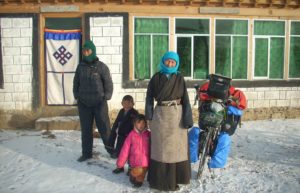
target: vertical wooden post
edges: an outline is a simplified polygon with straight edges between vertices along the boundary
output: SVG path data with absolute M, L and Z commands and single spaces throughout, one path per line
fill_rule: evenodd
M 284 51 L 285 49 L 284 56 L 284 79 L 287 80 L 288 80 L 289 76 L 289 61 L 290 45 L 290 29 L 291 21 L 285 21 L 285 47 Z
M 222 6 L 225 7 L 226 5 L 226 0 L 222 0 Z
M 253 44 L 254 40 L 253 38 L 254 30 L 254 23 L 253 19 L 249 19 L 249 21 L 248 26 L 249 24 L 248 31 L 248 58 L 247 75 L 247 79 L 249 80 L 253 80 L 254 74 L 253 75 L 254 69 L 254 62 L 253 58 L 254 52 Z
M 172 15 L 172 17 L 170 17 L 169 24 L 169 39 L 170 45 L 169 50 L 176 51 L 175 42 L 175 19 Z
M 44 34 L 45 18 L 41 13 L 40 15 L 40 25 L 39 23 L 40 30 L 39 28 L 40 34 L 39 39 L 40 49 L 39 71 L 40 92 L 39 94 L 40 96 L 40 106 L 45 106 L 46 102 L 46 89 L 45 72 L 45 68 L 44 51 L 45 53 L 44 44 Z
M 209 62 L 210 60 L 209 67 L 209 74 L 211 73 L 215 73 L 215 37 L 216 39 L 215 32 L 215 18 L 213 17 L 212 16 L 211 21 L 210 28 L 211 26 L 210 35 L 210 39 L 211 43 L 210 50 L 210 54 L 209 58 L 210 56 Z
M 134 33 L 134 19 L 132 15 L 130 13 L 128 18 L 128 22 L 129 44 L 129 52 L 128 50 L 129 58 L 129 80 L 133 80 L 134 76 L 134 70 L 133 72 L 134 64 Z M 123 27 L 125 27 L 124 25 Z M 125 57 L 124 55 L 123 57 Z

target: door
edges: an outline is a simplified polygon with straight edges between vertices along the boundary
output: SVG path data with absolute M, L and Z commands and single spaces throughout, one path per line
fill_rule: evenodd
M 44 41 L 44 59 L 46 70 L 46 105 L 73 105 L 75 101 L 72 90 L 73 84 L 73 80 L 75 73 L 77 65 L 79 64 L 81 52 L 80 51 L 81 46 L 82 36 L 81 18 L 53 18 L 49 17 L 45 18 Z

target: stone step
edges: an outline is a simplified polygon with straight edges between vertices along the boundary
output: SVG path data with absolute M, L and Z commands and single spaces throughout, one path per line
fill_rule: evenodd
M 40 118 L 35 121 L 35 129 L 40 130 L 80 130 L 80 127 L 79 116 L 57 116 L 55 117 L 50 117 Z

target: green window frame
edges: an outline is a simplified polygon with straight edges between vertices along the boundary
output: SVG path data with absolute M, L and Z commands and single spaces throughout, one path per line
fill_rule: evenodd
M 290 26 L 290 42 L 289 61 L 289 78 L 300 78 L 300 21 L 291 21 Z
M 248 45 L 249 21 L 241 19 L 229 19 L 216 19 L 215 22 L 216 29 L 215 32 L 215 73 L 218 74 L 229 77 L 233 79 L 247 79 L 248 54 Z
M 284 73 L 285 41 L 285 29 L 286 21 L 276 20 L 254 20 L 254 24 L 253 47 L 253 73 L 254 79 L 284 79 Z
M 134 79 L 144 80 L 145 79 L 151 79 L 152 75 L 159 71 L 159 66 L 160 60 L 164 53 L 169 50 L 169 18 L 164 18 L 134 17 Z
M 178 54 L 180 58 L 180 64 L 179 71 L 188 79 L 206 79 L 209 72 L 209 66 L 210 44 L 210 18 L 175 18 L 175 29 L 176 49 Z

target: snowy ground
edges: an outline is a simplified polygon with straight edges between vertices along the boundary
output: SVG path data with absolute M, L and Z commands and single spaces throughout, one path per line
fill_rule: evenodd
M 76 161 L 81 152 L 80 131 L 52 131 L 53 135 L 45 134 L 41 131 L 20 130 L 16 131 L 8 130 L 0 130 L 0 193 L 83 193 L 106 192 L 110 193 L 123 192 L 159 192 L 149 188 L 147 181 L 141 188 L 137 189 L 132 187 L 125 173 L 117 175 L 111 173 L 115 166 L 115 160 L 111 159 L 104 150 L 102 143 L 97 138 L 94 142 L 95 157 L 87 162 L 80 163 Z M 205 192 L 224 193 L 252 192 L 300 193 L 300 119 L 292 120 L 245 121 L 242 126 L 232 138 L 232 148 L 226 169 L 216 172 L 214 176 L 206 169 L 201 181 L 195 179 L 197 164 L 192 165 L 193 173 L 193 179 L 190 185 L 182 186 L 178 192 L 189 192 L 198 193 Z

